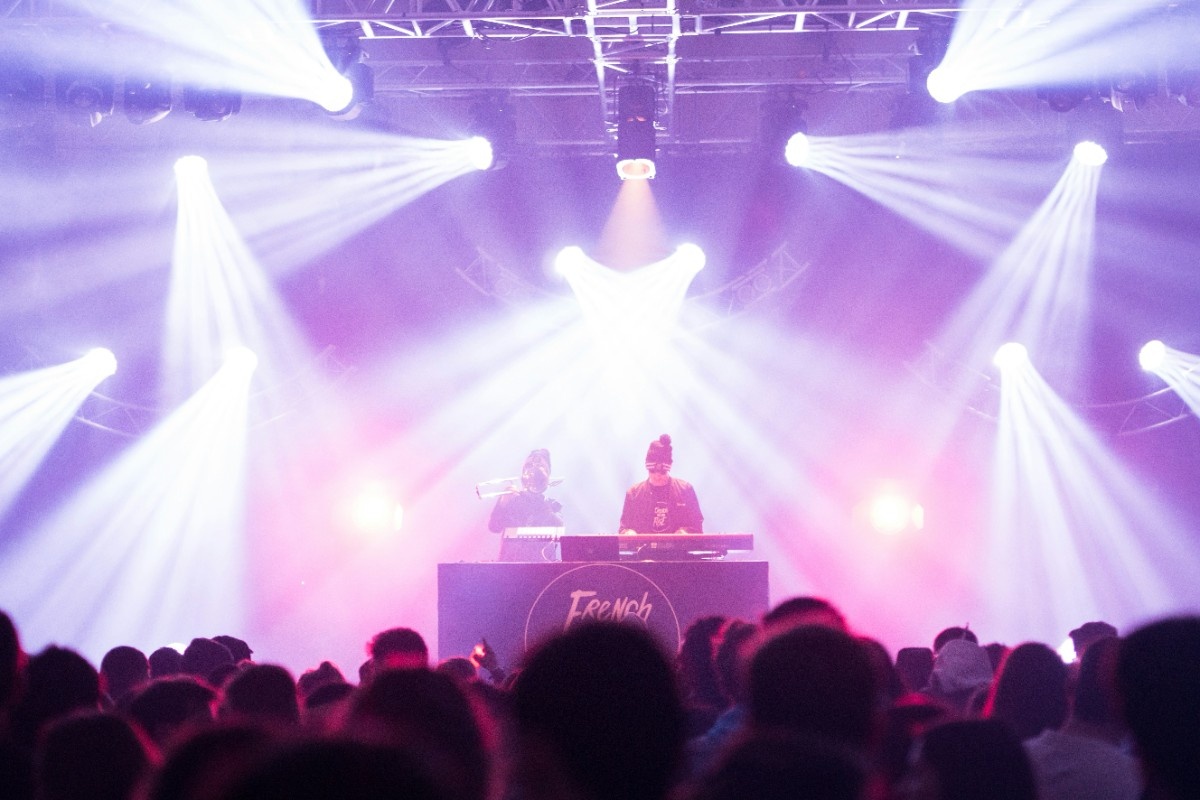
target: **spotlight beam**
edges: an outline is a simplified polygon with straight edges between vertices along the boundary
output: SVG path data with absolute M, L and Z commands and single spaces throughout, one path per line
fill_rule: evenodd
M 1109 451 L 1053 391 L 1030 364 L 1003 373 L 1000 422 L 993 467 L 993 529 L 990 536 L 989 583 L 1003 588 L 1000 602 L 1014 609 L 1027 637 L 1031 627 L 1048 640 L 1057 632 L 1090 616 L 1129 621 L 1172 611 L 1178 598 L 1189 596 L 1199 562 L 1181 525 Z
M 1171 24 L 1155 14 L 1163 5 L 1155 0 L 1127 0 L 1117 3 L 1092 3 L 1073 0 L 1037 0 L 1022 4 L 999 4 L 986 0 L 964 0 L 945 56 L 937 70 L 953 96 L 970 91 L 1039 86 L 1094 81 L 1099 70 L 1127 67 L 1148 67 L 1157 70 L 1161 47 L 1146 47 L 1146 41 L 1194 42 L 1196 33 L 1175 20 Z
M 1036 202 L 1037 177 L 1043 166 L 1030 164 L 1014 169 L 1010 155 L 990 158 L 989 153 L 1004 154 L 1020 137 L 966 130 L 945 133 L 913 130 L 900 142 L 894 134 L 872 134 L 838 137 L 808 136 L 807 166 L 857 191 L 973 256 L 993 258 L 1013 236 Z
M 70 363 L 6 377 L 0 380 L 0 520 L 4 516 L 88 395 L 110 372 L 96 368 L 95 358 L 90 354 Z
M 222 364 L 231 348 L 244 345 L 261 354 L 267 362 L 266 373 L 268 383 L 283 379 L 278 370 L 310 359 L 312 355 L 269 280 L 229 219 L 202 162 L 181 159 L 178 174 L 178 209 L 163 357 L 165 366 L 164 395 L 167 402 L 177 402 L 191 393 Z
M 74 46 L 75 59 L 109 69 L 138 70 L 150 66 L 169 71 L 179 83 L 271 96 L 303 98 L 326 107 L 346 83 L 325 54 L 305 4 L 299 0 L 266 0 L 237 4 L 236 13 L 230 4 L 195 0 L 183 0 L 160 7 L 137 0 L 107 0 L 100 12 L 91 0 L 64 0 L 64 4 L 113 24 L 113 46 L 99 49 L 92 41 L 81 38 Z
M 265 149 L 262 144 L 275 134 L 268 130 L 229 142 L 230 148 L 220 156 L 229 176 L 222 179 L 222 197 L 237 214 L 242 235 L 259 252 L 270 253 L 272 269 L 284 271 L 303 265 L 426 193 L 458 177 L 476 172 L 476 145 L 469 140 L 449 141 L 422 139 L 343 128 L 333 137 L 327 128 L 311 127 L 291 132 L 292 145 L 287 152 Z
M 0 560 L 0 604 L 22 620 L 22 630 L 36 646 L 53 641 L 78 648 L 96 660 L 117 640 L 150 650 L 166 642 L 184 640 L 198 631 L 238 629 L 245 610 L 242 531 L 246 404 L 249 375 L 246 370 L 223 368 L 179 409 L 94 478 Z
M 966 299 L 938 337 L 939 347 L 970 366 L 986 364 L 998 342 L 1013 338 L 1031 348 L 1044 366 L 1052 361 L 1067 370 L 1078 364 L 1090 310 L 1088 299 L 1094 248 L 1095 208 L 1099 177 L 1098 170 L 1072 160 L 1053 189 L 1010 245 L 995 261 L 984 278 Z

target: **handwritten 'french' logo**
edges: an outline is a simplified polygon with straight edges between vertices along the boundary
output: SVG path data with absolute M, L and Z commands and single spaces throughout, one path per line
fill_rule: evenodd
M 564 631 L 577 622 L 592 620 L 624 622 L 634 618 L 639 620 L 644 624 L 648 623 L 653 606 L 648 599 L 648 592 L 644 592 L 640 601 L 634 597 L 624 597 L 611 600 L 601 600 L 596 597 L 599 592 L 592 590 L 576 590 L 571 593 L 571 604 L 563 627 Z

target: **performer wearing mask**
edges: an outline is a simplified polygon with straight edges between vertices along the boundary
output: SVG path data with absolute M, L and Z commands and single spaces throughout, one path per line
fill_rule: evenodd
M 674 458 L 670 436 L 664 434 L 650 444 L 646 457 L 647 480 L 636 484 L 627 491 L 620 521 L 620 533 L 662 533 L 666 532 L 703 533 L 703 518 L 696 494 L 691 484 L 668 475 Z
M 561 503 L 543 496 L 550 482 L 550 453 L 544 449 L 538 449 L 531 452 L 524 462 L 521 475 L 521 489 L 501 496 L 494 507 L 489 522 L 489 529 L 497 534 L 507 528 L 528 527 L 561 527 L 563 523 L 558 512 L 562 509 Z

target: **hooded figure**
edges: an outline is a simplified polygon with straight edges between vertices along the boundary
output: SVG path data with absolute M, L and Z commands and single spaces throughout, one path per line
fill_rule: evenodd
M 561 527 L 563 523 L 559 514 L 561 503 L 543 496 L 550 483 L 550 452 L 545 449 L 535 449 L 526 457 L 521 474 L 521 489 L 501 496 L 497 501 L 490 518 L 489 529 L 497 534 L 507 528 L 528 527 Z

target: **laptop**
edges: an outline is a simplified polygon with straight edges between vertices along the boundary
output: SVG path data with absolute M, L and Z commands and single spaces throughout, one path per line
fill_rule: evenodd
M 620 561 L 619 535 L 593 534 L 591 535 L 565 535 L 560 538 L 561 560 L 565 562 Z

